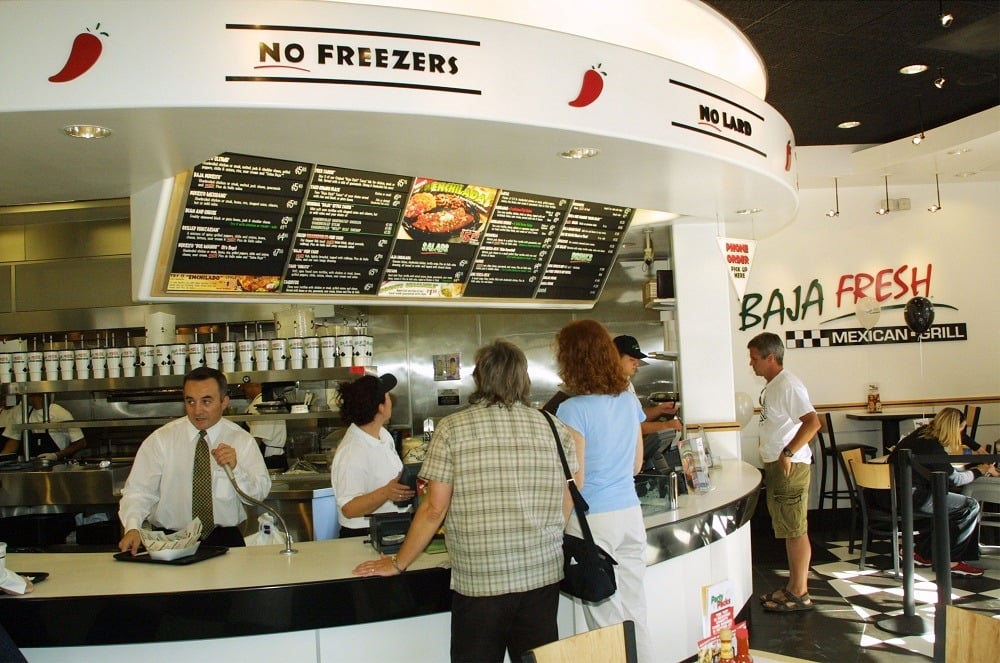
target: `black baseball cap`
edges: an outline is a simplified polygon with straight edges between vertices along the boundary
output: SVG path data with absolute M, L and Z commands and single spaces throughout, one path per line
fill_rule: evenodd
M 638 343 L 634 337 L 627 335 L 621 335 L 614 338 L 614 343 L 620 355 L 627 355 L 641 361 L 649 356 L 642 352 Z
M 398 383 L 397 378 L 389 372 L 378 377 L 378 381 L 380 390 L 380 396 L 379 401 L 381 402 L 384 398 L 385 394 L 391 391 Z

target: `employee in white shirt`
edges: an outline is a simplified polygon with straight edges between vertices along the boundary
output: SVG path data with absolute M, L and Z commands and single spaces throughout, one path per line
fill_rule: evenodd
M 65 428 L 29 431 L 29 456 L 54 461 L 70 457 L 87 446 L 87 441 L 81 429 L 77 428 Z M 74 417 L 70 412 L 58 404 L 50 402 L 48 406 L 48 417 L 45 416 L 45 400 L 42 394 L 28 394 L 28 423 L 73 421 Z M 8 426 L 3 430 L 4 444 L 1 453 L 16 453 L 21 447 L 21 434 Z M 20 408 L 14 406 L 8 415 L 12 424 L 20 424 L 22 420 Z

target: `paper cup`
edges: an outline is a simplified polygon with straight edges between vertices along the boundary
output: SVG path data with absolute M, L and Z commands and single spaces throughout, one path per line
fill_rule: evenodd
M 107 357 L 107 348 L 93 348 L 91 351 L 91 368 L 94 378 L 99 379 L 106 377 Z
M 152 375 L 154 356 L 154 351 L 152 346 L 142 346 L 138 348 L 131 346 L 121 347 L 122 377 L 134 377 L 138 368 L 141 375 Z
M 12 358 L 11 353 L 0 353 L 0 383 L 9 383 L 13 381 L 12 366 Z
M 270 340 L 270 351 L 274 370 L 286 370 L 287 366 L 288 352 L 288 343 L 286 338 L 276 338 Z
M 107 374 L 109 378 L 116 378 L 121 377 L 122 367 L 122 349 L 117 347 L 107 348 L 106 360 Z M 133 375 L 134 373 L 134 364 L 133 366 Z
M 90 349 L 84 348 L 74 350 L 76 378 L 81 380 L 90 379 L 91 361 L 91 353 Z
M 154 360 L 158 375 L 169 375 L 171 372 L 171 345 L 167 344 L 160 344 L 153 347 L 155 355 Z
M 307 368 L 319 368 L 320 362 L 320 338 L 315 336 L 304 338 L 304 348 Z
M 250 340 L 242 340 L 237 342 L 237 348 L 239 356 L 240 368 L 241 371 L 253 371 L 254 342 Z
M 220 351 L 220 358 L 223 372 L 235 372 L 235 363 L 237 351 L 237 345 L 235 342 L 228 341 L 219 343 Z
M 72 380 L 74 375 L 75 358 L 74 351 L 70 349 L 66 349 L 64 350 L 60 350 L 58 354 L 59 360 L 60 374 L 61 380 Z
M 172 373 L 175 375 L 184 375 L 186 371 L 186 365 L 188 353 L 188 348 L 187 344 L 181 343 L 179 344 L 171 344 L 170 349 Z
M 43 357 L 43 352 L 39 351 L 31 351 L 27 353 L 27 363 L 28 381 L 39 381 L 42 379 Z
M 291 369 L 298 370 L 303 368 L 304 356 L 304 339 L 300 337 L 288 338 L 288 356 Z
M 253 349 L 255 365 L 255 370 L 260 371 L 268 371 L 270 348 L 270 342 L 266 339 L 257 339 L 253 341 Z
M 213 369 L 219 369 L 220 361 L 220 344 L 217 342 L 204 343 L 204 365 Z
M 59 380 L 59 352 L 55 350 L 50 350 L 43 353 L 43 360 L 46 380 Z
M 28 378 L 27 363 L 27 352 L 16 352 L 11 354 L 11 366 L 14 382 L 26 382 Z

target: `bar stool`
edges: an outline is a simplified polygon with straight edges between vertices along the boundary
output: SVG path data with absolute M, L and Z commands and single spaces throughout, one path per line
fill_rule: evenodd
M 837 509 L 839 505 L 839 500 L 847 500 L 850 506 L 850 529 L 851 538 L 849 546 L 849 552 L 853 553 L 854 545 L 854 529 L 856 521 L 856 505 L 849 486 L 840 487 L 839 477 L 841 470 L 846 478 L 848 471 L 840 452 L 859 448 L 865 458 L 873 458 L 877 453 L 877 447 L 861 443 L 853 443 L 842 445 L 837 444 L 832 424 L 832 414 L 823 412 L 819 416 L 821 427 L 817 434 L 820 450 L 820 459 L 819 510 L 823 512 L 825 499 L 830 499 L 832 509 Z M 832 465 L 832 487 L 828 490 L 826 486 L 828 459 Z

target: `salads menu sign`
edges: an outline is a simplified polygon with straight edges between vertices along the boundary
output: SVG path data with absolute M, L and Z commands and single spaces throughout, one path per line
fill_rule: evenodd
M 602 291 L 634 209 L 459 183 L 227 153 L 207 160 L 192 171 L 179 216 L 166 279 L 166 294 L 247 293 L 337 297 L 540 301 L 593 303 Z

